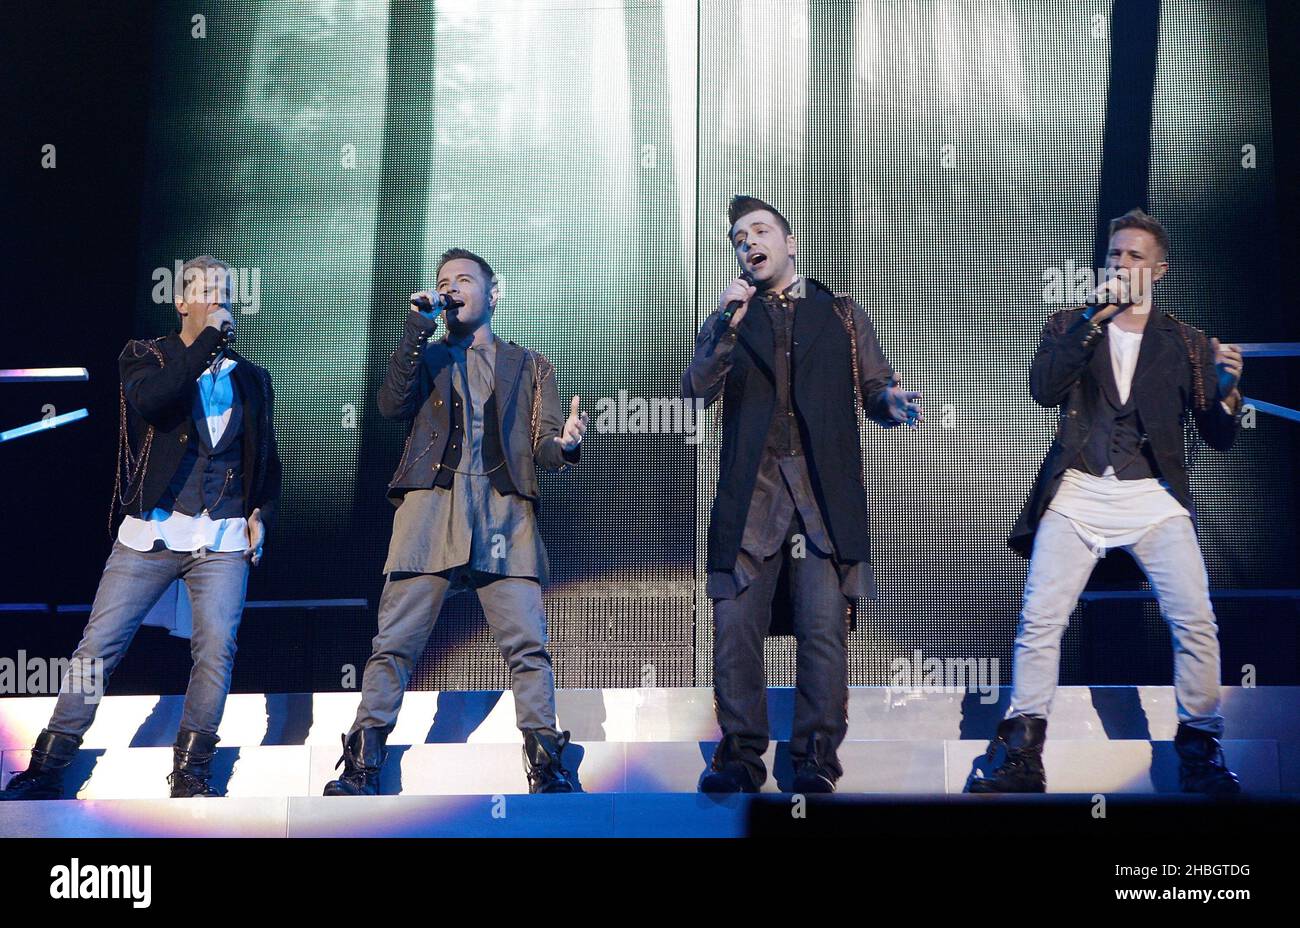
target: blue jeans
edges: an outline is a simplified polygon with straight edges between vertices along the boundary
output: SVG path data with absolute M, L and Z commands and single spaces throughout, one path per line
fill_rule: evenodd
M 248 563 L 243 552 L 207 552 L 201 556 L 168 550 L 139 552 L 115 541 L 101 579 L 87 625 L 62 684 L 56 707 L 46 728 L 52 731 L 81 737 L 92 724 L 99 701 L 86 698 L 87 694 L 105 693 L 110 675 L 119 664 L 143 619 L 175 580 L 182 579 L 188 588 L 193 612 L 192 665 L 180 728 L 214 735 L 220 723 L 231 680 L 238 625 L 242 616 L 248 576 Z M 102 661 L 101 679 L 94 679 L 96 662 Z
M 1179 722 L 1221 737 L 1224 725 L 1220 710 L 1220 654 L 1216 622 L 1209 596 L 1207 573 L 1190 518 L 1180 516 L 1158 523 L 1127 549 L 1148 577 L 1171 635 L 1174 654 L 1174 684 Z M 1019 715 L 1047 718 L 1059 678 L 1060 644 L 1071 614 L 1098 560 L 1065 516 L 1049 509 L 1038 524 L 1014 649 L 1014 686 L 1007 717 Z

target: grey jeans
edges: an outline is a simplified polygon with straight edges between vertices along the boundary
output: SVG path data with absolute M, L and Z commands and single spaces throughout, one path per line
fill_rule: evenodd
M 1190 518 L 1183 516 L 1166 519 L 1149 530 L 1128 549 L 1149 580 L 1171 634 L 1174 656 L 1174 684 L 1179 722 L 1221 736 L 1225 723 L 1219 712 L 1220 688 L 1220 655 L 1216 621 L 1210 601 L 1206 569 Z M 1059 678 L 1060 644 L 1071 614 L 1098 560 L 1065 516 L 1048 509 L 1037 530 L 1024 593 L 1022 609 L 1014 649 L 1014 686 L 1007 717 L 1018 715 L 1047 718 Z
M 442 574 L 394 574 L 388 575 L 379 604 L 378 629 L 363 675 L 361 702 L 349 735 L 362 728 L 379 728 L 392 731 L 415 663 L 422 654 L 448 593 L 451 581 Z M 536 730 L 556 733 L 555 688 L 551 660 L 547 647 L 546 621 L 540 582 L 531 578 L 501 577 L 477 587 L 476 592 L 497 645 L 510 668 L 518 728 L 522 731 Z
M 56 706 L 47 726 L 48 730 L 81 737 L 92 723 L 99 703 L 86 695 L 106 692 L 109 676 L 119 664 L 142 621 L 170 585 L 179 578 L 185 582 L 190 596 L 193 616 L 192 663 L 180 728 L 215 735 L 220 723 L 231 680 L 238 627 L 243 612 L 249 567 L 243 552 L 207 552 L 202 555 L 168 550 L 139 552 L 115 540 L 98 587 L 88 623 L 63 680 Z M 102 666 L 102 675 L 95 672 L 96 666 Z

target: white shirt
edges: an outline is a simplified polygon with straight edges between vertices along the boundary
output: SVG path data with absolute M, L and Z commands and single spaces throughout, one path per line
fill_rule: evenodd
M 1048 508 L 1068 518 L 1076 531 L 1098 557 L 1105 556 L 1107 549 L 1133 544 L 1152 527 L 1169 518 L 1191 514 L 1170 492 L 1166 482 L 1155 477 L 1132 480 L 1119 480 L 1113 466 L 1108 465 L 1101 477 L 1072 468 L 1066 470 L 1059 487 Z M 1121 403 L 1128 402 L 1143 332 L 1128 332 L 1112 324 L 1107 329 L 1108 346 L 1113 374 Z
M 248 546 L 248 528 L 246 519 L 242 517 L 212 520 L 206 511 L 194 516 L 156 507 L 142 518 L 127 515 L 119 528 L 118 540 L 128 547 L 141 552 L 151 551 L 160 540 L 168 550 L 198 552 L 204 549 L 217 552 L 245 551 Z M 197 379 L 198 389 L 193 412 L 196 423 L 207 429 L 214 448 L 226 430 L 232 414 L 234 398 L 232 371 L 238 362 L 224 356 L 215 376 L 209 367 Z
M 1108 346 L 1112 369 L 1121 404 L 1127 403 L 1135 370 L 1143 336 L 1142 332 L 1130 332 L 1119 328 L 1113 324 L 1107 328 Z

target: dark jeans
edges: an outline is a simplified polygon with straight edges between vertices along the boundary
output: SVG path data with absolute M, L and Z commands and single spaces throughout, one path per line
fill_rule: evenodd
M 209 552 L 202 555 L 166 550 L 141 553 L 115 541 L 101 579 L 83 637 L 75 652 L 47 728 L 52 731 L 81 737 L 93 722 L 99 700 L 86 698 L 88 694 L 104 694 L 112 671 L 117 667 L 145 616 L 176 579 L 185 581 L 193 609 L 192 665 L 180 728 L 215 735 L 222 717 L 231 681 L 237 632 L 244 605 L 249 566 L 243 552 Z M 102 659 L 102 673 L 96 681 L 93 667 Z
M 805 757 L 808 740 L 815 733 L 825 734 L 830 750 L 825 765 L 837 777 L 843 773 L 835 752 L 846 736 L 848 691 L 847 644 L 850 603 L 840 589 L 840 577 L 833 559 L 817 552 L 811 545 L 803 545 L 803 557 L 794 557 L 789 542 L 799 527 L 796 519 L 782 548 L 762 563 L 760 574 L 736 598 L 714 600 L 714 692 L 718 721 L 723 734 L 737 736 L 740 759 L 761 783 L 767 778 L 762 756 L 769 744 L 764 644 L 768 630 L 771 604 L 783 563 L 788 562 L 797 650 L 795 707 L 790 748 L 792 760 L 797 764 Z

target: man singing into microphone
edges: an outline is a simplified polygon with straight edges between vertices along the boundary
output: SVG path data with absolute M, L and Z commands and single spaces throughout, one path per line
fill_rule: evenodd
M 535 518 L 539 494 L 536 468 L 565 472 L 577 463 L 588 420 L 575 395 L 565 420 L 553 368 L 542 355 L 496 337 L 490 325 L 499 297 L 497 278 L 486 260 L 463 248 L 452 248 L 439 257 L 435 291 L 413 294 L 403 334 L 377 398 L 382 415 L 411 422 L 407 444 L 388 491 L 396 510 L 372 654 L 364 669 L 362 698 L 354 723 L 343 739 L 343 775 L 325 785 L 325 796 L 377 794 L 386 749 L 414 664 L 423 651 L 446 597 L 462 590 L 475 589 L 501 653 L 510 667 L 517 722 L 524 739 L 524 765 L 530 793 L 572 792 L 575 785 L 561 758 L 570 734 L 558 730 L 542 588 L 548 577 L 548 560 Z M 429 342 L 445 312 L 448 334 Z
M 1221 344 L 1154 305 L 1154 286 L 1168 271 L 1169 236 L 1159 221 L 1137 208 L 1110 222 L 1106 267 L 1110 273 L 1087 307 L 1057 311 L 1045 324 L 1030 372 L 1030 390 L 1035 403 L 1061 409 L 1056 435 L 1008 544 L 1030 562 L 1014 651 L 1014 687 L 1008 711 L 989 747 L 989 759 L 1002 759 L 989 776 L 972 778 L 971 792 L 1044 792 L 1046 785 L 1042 756 L 1048 717 L 1059 675 L 1060 645 L 1070 615 L 1099 558 L 1116 547 L 1127 550 L 1146 573 L 1172 636 L 1181 788 L 1188 793 L 1239 793 L 1238 778 L 1227 768 L 1219 742 L 1225 726 L 1219 711 L 1220 653 L 1206 570 L 1197 539 L 1185 457 L 1183 421 L 1189 411 L 1205 441 L 1219 452 L 1230 449 L 1238 433 L 1242 402 L 1238 387 L 1243 365 L 1239 347 Z
M 175 580 L 184 581 L 191 600 L 193 621 L 192 666 L 169 777 L 171 797 L 211 797 L 219 794 L 209 782 L 218 729 L 229 689 L 250 564 L 257 565 L 280 495 L 281 472 L 272 418 L 273 398 L 270 374 L 228 347 L 233 334 L 230 269 L 224 262 L 206 255 L 185 262 L 174 300 L 181 330 L 159 339 L 129 341 L 120 358 L 122 428 L 112 515 L 125 513 L 100 582 L 83 637 L 73 655 L 52 716 L 35 743 L 28 768 L 11 779 L 0 799 L 46 799 L 63 797 L 63 776 L 93 720 L 100 696 L 143 620 Z
M 769 744 L 763 643 L 772 628 L 792 624 L 797 643 L 796 701 L 790 750 L 797 792 L 831 792 L 843 772 L 836 753 L 847 732 L 847 639 L 854 597 L 875 597 L 869 558 L 869 534 L 857 408 L 882 425 L 920 425 L 919 394 L 899 389 L 867 315 L 855 301 L 795 272 L 797 242 L 785 217 L 774 206 L 750 196 L 735 196 L 729 205 L 730 242 L 743 275 L 728 286 L 698 334 L 694 356 L 683 377 L 683 395 L 710 404 L 723 396 L 720 472 L 707 538 L 707 591 L 714 604 L 714 692 L 722 739 L 699 786 L 705 792 L 756 792 L 767 778 L 763 756 Z M 782 571 L 788 571 L 790 595 L 773 601 Z

